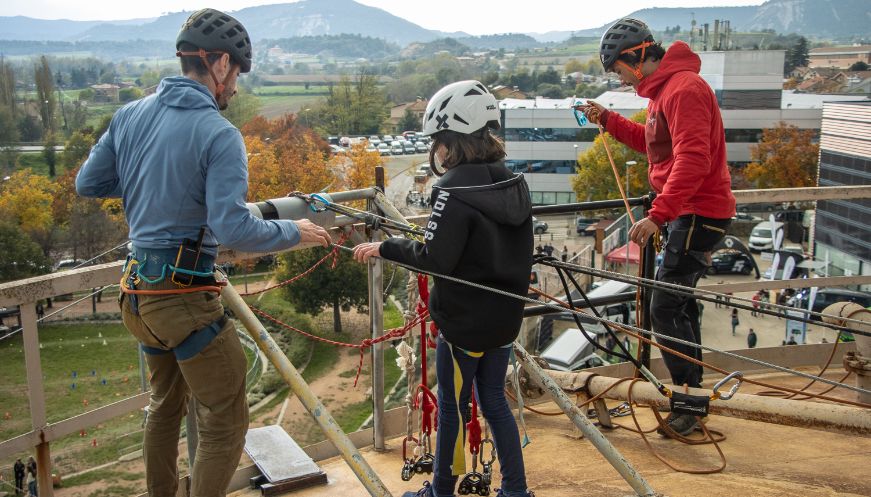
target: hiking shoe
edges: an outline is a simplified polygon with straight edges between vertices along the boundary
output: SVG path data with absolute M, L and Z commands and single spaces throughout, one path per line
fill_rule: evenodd
M 425 480 L 422 488 L 416 492 L 408 491 L 402 494 L 402 497 L 434 497 L 430 482 Z
M 671 430 L 682 436 L 686 436 L 690 434 L 695 430 L 700 429 L 699 422 L 695 415 L 679 414 L 670 413 L 666 419 L 664 420 Z M 670 435 L 666 430 L 661 427 L 657 427 L 657 433 L 667 437 Z

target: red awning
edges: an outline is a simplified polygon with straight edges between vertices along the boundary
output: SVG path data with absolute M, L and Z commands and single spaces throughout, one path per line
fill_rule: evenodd
M 626 244 L 613 250 L 605 256 L 606 261 L 614 263 L 626 263 L 627 259 Z M 629 242 L 629 262 L 633 264 L 639 264 L 640 258 L 640 248 L 635 242 Z

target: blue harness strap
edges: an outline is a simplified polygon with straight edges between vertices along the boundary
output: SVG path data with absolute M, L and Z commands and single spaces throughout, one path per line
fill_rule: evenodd
M 225 315 L 207 326 L 193 332 L 175 348 L 167 350 L 147 346 L 139 344 L 145 354 L 156 355 L 162 355 L 171 352 L 174 354 L 177 360 L 186 360 L 195 356 L 208 346 L 211 342 L 221 331 L 229 319 Z

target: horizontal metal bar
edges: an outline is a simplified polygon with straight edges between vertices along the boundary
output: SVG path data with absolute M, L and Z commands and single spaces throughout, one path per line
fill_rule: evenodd
M 747 203 L 769 203 L 803 201 L 828 200 L 838 199 L 842 200 L 853 199 L 871 198 L 871 186 L 866 185 L 858 186 L 844 186 L 797 188 L 789 188 L 758 190 L 734 190 L 733 194 L 738 204 Z
M 533 215 L 556 214 L 565 214 L 586 211 L 617 208 L 626 208 L 622 199 L 610 200 L 575 203 L 535 206 L 531 207 Z M 643 205 L 648 197 L 644 197 L 628 198 L 629 206 L 636 206 Z
M 590 304 L 595 307 L 612 304 L 631 301 L 635 300 L 637 292 L 633 291 L 606 296 L 589 298 Z M 560 312 L 548 306 L 543 305 L 537 306 L 532 305 L 525 308 L 523 313 L 524 317 L 530 317 L 551 314 L 555 314 Z M 586 301 L 579 297 L 573 301 L 575 307 L 583 309 L 589 307 Z
M 63 420 L 40 429 L 36 429 L 0 443 L 0 458 L 8 457 L 18 452 L 31 449 L 41 442 L 50 442 L 71 434 L 76 433 L 83 429 L 105 422 L 114 418 L 143 408 L 149 404 L 150 392 L 144 392 Z
M 723 283 L 698 285 L 698 289 L 713 291 L 720 293 L 728 293 L 747 292 L 757 290 L 786 289 L 793 289 L 815 287 L 819 288 L 871 284 L 871 275 L 863 276 L 849 276 L 795 279 L 783 280 L 755 280 L 750 282 L 732 283 Z M 709 275 L 709 279 L 713 278 Z
M 6 307 L 16 305 L 25 302 L 35 302 L 39 300 L 72 293 L 84 289 L 105 286 L 119 282 L 124 261 L 118 261 L 109 263 L 79 268 L 0 284 L 0 307 Z

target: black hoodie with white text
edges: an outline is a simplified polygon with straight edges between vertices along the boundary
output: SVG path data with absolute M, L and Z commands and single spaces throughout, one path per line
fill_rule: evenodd
M 463 164 L 449 169 L 434 186 L 431 198 L 432 212 L 425 227 L 425 243 L 399 238 L 388 239 L 381 245 L 381 254 L 385 258 L 424 270 L 451 276 L 526 297 L 530 280 L 533 242 L 531 203 L 528 187 L 522 175 L 512 173 L 500 162 L 487 164 Z M 436 277 L 429 301 L 430 314 L 440 331 L 449 342 L 465 350 L 480 352 L 510 344 L 518 336 L 524 305 L 524 301 Z

